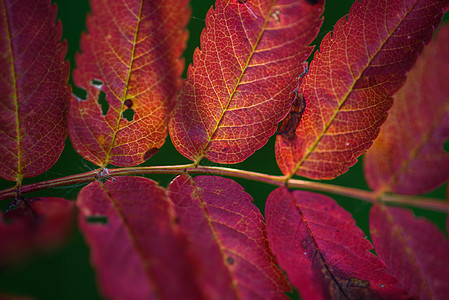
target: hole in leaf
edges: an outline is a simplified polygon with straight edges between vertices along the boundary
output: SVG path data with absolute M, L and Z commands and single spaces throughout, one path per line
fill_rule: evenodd
M 100 90 L 100 93 L 98 97 L 98 103 L 101 107 L 103 117 L 104 116 L 108 113 L 109 109 L 109 104 L 106 99 L 106 93 L 104 91 Z
M 226 260 L 229 265 L 233 265 L 235 262 L 234 258 L 230 257 L 227 257 Z
M 129 109 L 130 108 L 133 106 L 133 101 L 130 99 L 128 99 L 124 101 L 124 105 Z
M 86 100 L 87 98 L 87 91 L 84 89 L 78 87 L 74 85 L 72 85 L 72 91 L 74 96 L 79 100 Z
M 132 108 L 129 108 L 125 110 L 122 114 L 123 118 L 129 121 L 132 121 L 134 117 L 135 112 L 134 111 Z
M 318 3 L 320 1 L 318 0 L 306 0 L 306 2 L 312 5 L 314 5 Z
M 449 153 L 449 140 L 446 140 L 443 145 L 443 148 L 446 153 Z
M 143 158 L 145 161 L 149 159 L 159 151 L 159 149 L 157 148 L 152 148 L 145 152 L 145 153 L 143 157 Z
M 97 79 L 93 79 L 91 82 L 91 85 L 99 89 L 101 89 L 103 85 L 103 82 L 102 81 Z
M 104 225 L 108 224 L 108 218 L 105 216 L 87 216 L 85 219 L 87 223 L 92 224 L 104 224 Z

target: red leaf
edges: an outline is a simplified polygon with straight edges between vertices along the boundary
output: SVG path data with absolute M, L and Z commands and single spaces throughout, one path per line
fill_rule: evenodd
M 355 299 L 401 297 L 400 293 L 394 286 L 397 281 L 392 277 L 384 273 L 385 264 L 369 251 L 372 247 L 371 243 L 365 238 L 363 233 L 356 225 L 350 214 L 342 208 L 332 199 L 323 195 L 302 191 L 296 191 L 292 192 L 285 188 L 278 188 L 270 194 L 267 200 L 266 209 L 266 220 L 267 232 L 270 245 L 278 260 L 280 267 L 285 270 L 291 283 L 298 289 L 303 299 Z
M 389 268 L 389 272 L 398 278 L 404 289 L 408 291 L 410 295 L 416 299 L 447 299 L 449 292 L 447 281 L 449 277 L 449 244 L 445 237 L 434 224 L 424 219 L 418 219 L 414 217 L 411 211 L 399 208 L 390 208 L 380 205 L 374 205 L 371 210 L 370 217 L 370 225 L 372 238 L 377 253 L 385 262 Z
M 63 61 L 67 47 L 65 43 L 60 43 L 61 35 L 61 26 L 60 21 L 55 25 L 56 7 L 51 5 L 49 0 L 23 1 L 15 1 L 5 0 L 0 7 L 0 79 L 0 176 L 8 180 L 21 182 L 23 177 L 30 177 L 38 175 L 47 170 L 56 162 L 62 151 L 67 133 L 66 124 L 66 117 L 68 100 L 70 93 L 70 88 L 67 84 L 69 73 L 69 63 Z
M 184 175 L 176 178 L 169 186 L 170 196 L 176 205 L 180 226 L 186 233 L 189 239 L 189 249 L 201 258 L 198 266 L 202 288 L 207 294 L 207 299 L 285 299 L 284 291 L 288 290 L 289 286 L 280 270 L 276 267 L 274 258 L 270 252 L 266 237 L 265 227 L 262 215 L 252 202 L 251 196 L 245 192 L 241 186 L 233 180 L 220 177 L 208 176 L 200 176 L 193 179 Z
M 135 177 L 121 177 L 113 180 L 109 180 L 104 183 L 94 182 L 82 189 L 78 196 L 77 204 L 80 210 L 79 225 L 87 240 L 92 252 L 92 261 L 97 270 L 99 283 L 106 297 L 113 299 L 204 299 L 195 281 L 196 268 L 185 252 L 185 242 L 175 223 L 176 216 L 163 188 L 157 186 L 155 182 L 145 178 Z
M 307 46 L 317 34 L 323 20 L 319 18 L 323 10 L 324 0 L 316 1 L 314 5 L 305 0 L 259 1 L 216 0 L 215 10 L 210 10 L 206 18 L 206 26 L 201 37 L 201 50 L 195 50 L 193 65 L 189 67 L 187 78 L 180 93 L 179 102 L 173 113 L 170 123 L 170 135 L 175 146 L 179 152 L 197 163 L 204 157 L 212 161 L 222 163 L 234 163 L 242 161 L 264 145 L 268 139 L 276 130 L 277 123 L 285 117 L 293 100 L 291 95 L 297 84 L 297 77 L 305 67 L 305 61 L 313 48 Z
M 282 172 L 287 175 L 295 174 L 316 179 L 331 179 L 343 173 L 356 162 L 358 157 L 370 147 L 386 117 L 386 113 L 392 104 L 391 95 L 400 88 L 404 81 L 406 72 L 411 68 L 424 45 L 431 39 L 433 31 L 439 24 L 443 14 L 443 7 L 449 4 L 447 0 L 367 0 L 355 2 L 348 16 L 341 19 L 335 26 L 333 36 L 329 33 L 322 41 L 320 51 L 316 53 L 307 75 L 303 80 L 299 91 L 305 99 L 306 107 L 299 126 L 296 130 L 296 136 L 291 140 L 279 134 L 276 143 L 276 157 Z
M 73 228 L 75 215 L 74 205 L 73 202 L 60 198 L 32 198 L 23 200 L 15 200 L 16 204 L 16 208 L 7 212 L 3 217 L 0 215 L 0 255 L 0 265 L 9 264 L 19 260 L 35 251 L 49 250 L 58 246 L 64 242 Z
M 394 104 L 386 121 L 372 147 L 365 156 L 364 165 L 366 179 L 373 190 L 389 192 L 415 194 L 429 192 L 445 182 L 449 179 L 449 154 L 443 149 L 444 144 L 449 138 L 449 86 L 447 82 L 449 75 L 449 26 L 445 25 L 439 32 L 438 38 L 426 48 L 424 54 L 418 61 L 408 76 L 406 83 L 394 97 Z
M 78 68 L 74 72 L 75 85 L 88 91 L 86 101 L 73 96 L 68 120 L 70 137 L 75 148 L 83 157 L 100 166 L 105 166 L 110 163 L 119 166 L 130 166 L 142 163 L 164 144 L 167 133 L 168 115 L 179 86 L 184 62 L 179 58 L 185 47 L 187 32 L 183 30 L 188 20 L 189 14 L 187 0 L 143 1 L 91 1 L 92 16 L 87 19 L 89 34 L 83 36 L 81 43 L 82 54 L 76 58 Z

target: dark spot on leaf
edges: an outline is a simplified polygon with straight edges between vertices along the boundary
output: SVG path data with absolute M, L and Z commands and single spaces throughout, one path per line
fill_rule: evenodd
M 143 157 L 143 158 L 145 161 L 149 159 L 159 151 L 159 149 L 157 148 L 152 148 L 145 152 L 145 153 Z
M 318 3 L 320 1 L 318 0 L 306 0 L 306 2 L 312 5 L 314 5 Z
M 174 223 L 176 224 L 180 224 L 180 220 L 179 216 L 176 216 L 173 220 Z
M 103 117 L 104 116 L 108 113 L 109 109 L 109 104 L 106 99 L 106 93 L 103 91 L 101 89 L 98 98 L 98 103 L 101 107 Z
M 238 0 L 238 3 L 243 4 L 247 2 L 247 0 Z
M 125 110 L 122 114 L 123 118 L 129 121 L 132 121 L 134 117 L 135 112 L 134 111 L 132 108 L 129 108 Z
M 294 139 L 296 134 L 296 128 L 299 126 L 301 119 L 306 107 L 306 102 L 302 94 L 295 92 L 295 98 L 292 104 L 291 110 L 287 116 L 282 120 L 279 126 L 277 134 L 282 136 L 289 140 Z
M 304 238 L 304 239 L 301 240 L 300 244 L 302 249 L 306 250 L 308 247 L 310 243 L 310 241 L 308 241 L 308 240 Z
M 229 265 L 233 265 L 235 262 L 234 258 L 230 257 L 227 257 L 226 260 Z
M 124 105 L 129 109 L 130 108 L 133 106 L 133 101 L 130 99 L 128 99 L 124 101 Z
M 102 224 L 106 225 L 108 222 L 108 218 L 105 216 L 87 216 L 85 219 L 87 223 L 92 224 Z
M 449 153 L 449 140 L 448 140 L 444 142 L 443 147 L 444 151 L 447 153 Z
M 87 91 L 85 89 L 77 87 L 78 86 L 72 85 L 72 91 L 74 96 L 80 100 L 86 100 L 87 98 Z

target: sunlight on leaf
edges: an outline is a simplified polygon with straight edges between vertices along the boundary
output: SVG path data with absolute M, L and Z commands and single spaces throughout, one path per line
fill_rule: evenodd
M 89 33 L 82 36 L 81 44 L 82 53 L 76 57 L 77 67 L 73 74 L 75 86 L 87 90 L 87 101 L 80 101 L 76 96 L 72 97 L 68 121 L 70 138 L 75 148 L 83 157 L 97 165 L 104 166 L 110 163 L 119 166 L 130 166 L 139 164 L 145 161 L 145 153 L 151 148 L 159 148 L 164 144 L 167 133 L 168 117 L 181 82 L 180 77 L 185 63 L 179 58 L 185 47 L 187 33 L 184 29 L 189 17 L 189 10 L 187 6 L 187 0 L 116 2 L 112 5 L 107 1 L 91 1 L 92 15 L 88 16 L 87 25 Z
M 56 12 L 56 7 L 51 5 L 51 0 L 21 1 L 13 1 L 5 0 L 0 7 L 0 71 L 0 176 L 8 180 L 21 182 L 23 177 L 32 177 L 40 174 L 49 169 L 58 159 L 63 149 L 65 139 L 67 135 L 66 118 L 70 88 L 67 84 L 69 73 L 69 65 L 64 59 L 67 48 L 66 42 L 61 43 L 61 22 L 55 24 Z
M 349 14 L 338 21 L 332 34 L 327 34 L 321 43 L 320 50 L 316 52 L 308 73 L 303 80 L 299 91 L 305 99 L 306 107 L 295 136 L 292 140 L 278 134 L 276 144 L 276 156 L 279 166 L 284 174 L 290 176 L 295 174 L 315 179 L 332 179 L 347 171 L 349 167 L 356 163 L 358 157 L 370 147 L 387 115 L 386 114 L 392 103 L 391 95 L 398 90 L 405 80 L 406 72 L 412 67 L 424 44 L 430 41 L 433 31 L 440 23 L 447 0 L 430 1 L 424 0 L 411 1 L 367 0 L 354 2 Z
M 298 83 L 298 75 L 302 73 L 306 65 L 305 61 L 313 49 L 308 46 L 316 36 L 322 23 L 321 15 L 324 9 L 323 0 L 317 1 L 314 6 L 303 0 L 291 0 L 275 1 L 267 0 L 257 1 L 217 0 L 215 10 L 211 9 L 206 18 L 206 25 L 201 38 L 201 49 L 197 49 L 194 54 L 193 63 L 189 68 L 186 80 L 181 90 L 177 105 L 170 121 L 170 135 L 175 146 L 180 153 L 195 162 L 199 162 L 203 157 L 218 163 L 236 163 L 242 161 L 266 144 L 269 137 L 275 133 L 277 125 L 287 114 L 294 97 L 293 92 Z

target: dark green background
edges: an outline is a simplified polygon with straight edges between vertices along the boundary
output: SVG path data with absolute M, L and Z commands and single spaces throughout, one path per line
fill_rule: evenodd
M 76 230 L 65 246 L 51 253 L 43 253 L 6 270 L 0 270 L 0 292 L 6 292 L 31 296 L 37 299 L 101 299 L 96 287 L 94 272 L 89 263 L 89 252 L 80 233 Z M 86 31 L 85 18 L 89 10 L 88 0 L 60 0 L 53 2 L 58 4 L 58 18 L 63 22 L 63 39 L 67 40 L 68 47 L 67 57 L 73 69 L 75 53 L 80 51 L 79 44 L 81 32 Z M 43 174 L 35 178 L 25 180 L 24 184 L 88 171 L 96 167 L 77 155 L 68 140 L 66 146 L 56 165 Z M 190 2 L 192 7 L 192 17 L 188 26 L 190 34 L 190 38 L 185 53 L 186 65 L 191 63 L 194 49 L 199 46 L 199 36 L 205 24 L 204 20 L 207 11 L 214 2 L 210 0 L 195 0 Z M 267 145 L 245 161 L 231 167 L 280 175 L 274 156 L 274 139 L 272 138 Z M 336 21 L 348 12 L 353 1 L 344 0 L 328 0 L 324 14 L 324 23 L 315 43 L 319 46 L 319 41 L 332 29 Z M 369 204 L 358 200 L 341 197 L 333 196 L 339 203 L 352 213 L 363 231 L 368 234 L 368 218 Z M 162 165 L 188 163 L 189 161 L 179 154 L 172 145 L 169 138 L 166 143 L 160 151 L 144 165 Z M 263 211 L 265 200 L 274 187 L 265 184 L 241 180 L 237 180 L 253 197 L 256 205 Z M 366 183 L 363 178 L 362 166 L 360 162 L 347 173 L 332 181 L 335 184 L 367 189 Z M 82 186 L 72 186 L 33 193 L 34 196 L 57 196 L 74 200 Z M 415 211 L 420 215 L 424 215 L 434 220 L 440 228 L 444 228 L 444 214 L 424 211 Z M 174 176 L 164 175 L 150 176 L 165 187 Z M 435 197 L 444 198 L 444 186 L 431 194 Z M 0 180 L 0 187 L 4 188 L 15 184 Z M 2 201 L 0 208 L 5 209 L 8 201 Z M 212 162 L 208 165 L 217 165 Z

